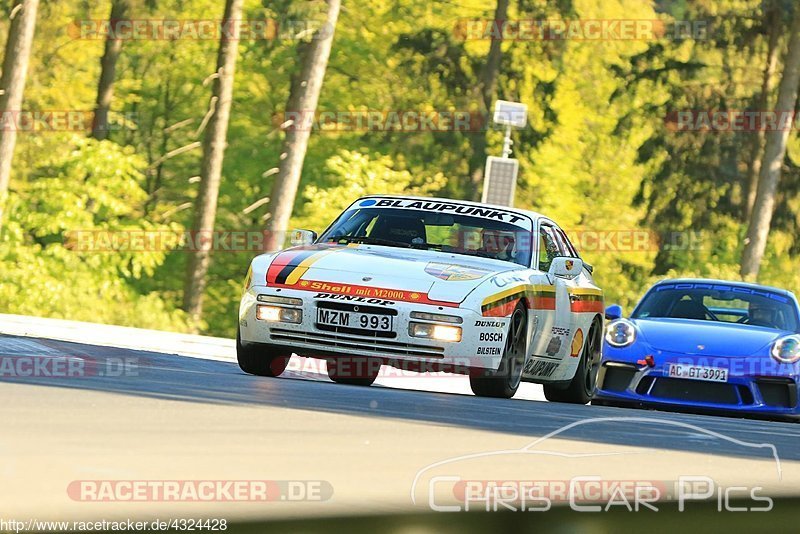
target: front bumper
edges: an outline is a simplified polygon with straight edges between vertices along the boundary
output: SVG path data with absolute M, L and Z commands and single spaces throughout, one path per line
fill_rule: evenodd
M 394 324 L 390 335 L 380 336 L 374 332 L 340 328 L 320 328 L 316 321 L 318 304 L 329 299 L 320 298 L 313 292 L 253 285 L 244 295 L 240 304 L 239 319 L 240 338 L 243 344 L 258 343 L 282 348 L 299 355 L 317 357 L 361 356 L 379 358 L 384 360 L 417 363 L 424 369 L 498 369 L 502 357 L 508 318 L 484 318 L 478 311 L 457 307 L 449 307 L 403 302 L 387 302 L 381 305 L 392 314 Z M 450 315 L 461 317 L 462 339 L 458 342 L 448 342 L 409 336 L 408 331 L 411 311 Z M 294 323 L 262 321 L 255 317 L 259 294 L 302 299 L 302 322 Z M 338 304 L 363 307 L 370 304 L 336 300 Z
M 631 358 L 630 349 L 615 349 L 606 345 L 593 400 L 597 404 L 629 405 L 692 412 L 750 415 L 772 418 L 800 416 L 798 382 L 796 374 L 788 371 L 787 366 L 766 358 L 715 358 L 713 366 L 728 368 L 728 378 L 726 382 L 717 382 L 669 377 L 669 366 L 672 362 L 687 365 L 709 366 L 709 358 L 665 353 L 659 350 L 654 354 L 655 364 L 652 368 L 638 358 Z

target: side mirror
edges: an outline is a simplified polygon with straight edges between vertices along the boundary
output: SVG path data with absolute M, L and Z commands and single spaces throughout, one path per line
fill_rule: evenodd
M 309 230 L 301 229 L 296 230 L 292 230 L 291 233 L 290 242 L 292 246 L 298 246 L 309 245 L 315 242 L 318 236 L 317 236 L 316 232 Z
M 584 263 L 580 258 L 566 257 L 555 257 L 552 261 L 548 273 L 554 276 L 570 279 L 574 278 L 582 272 Z
M 605 316 L 606 320 L 613 320 L 622 318 L 623 314 L 623 308 L 619 305 L 614 304 L 607 307 L 605 311 Z

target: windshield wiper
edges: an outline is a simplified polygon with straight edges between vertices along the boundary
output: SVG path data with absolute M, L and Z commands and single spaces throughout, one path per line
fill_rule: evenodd
M 331 236 L 327 238 L 327 242 L 348 243 L 358 243 L 379 245 L 406 248 L 411 248 L 412 245 L 400 242 L 365 236 Z

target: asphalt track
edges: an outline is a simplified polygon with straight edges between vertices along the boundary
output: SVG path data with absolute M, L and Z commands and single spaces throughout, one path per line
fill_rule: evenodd
M 74 358 L 84 363 L 81 376 L 0 376 L 0 404 L 2 408 L 0 518 L 75 519 L 218 517 L 230 520 L 431 510 L 429 503 L 463 506 L 452 486 L 434 481 L 433 476 L 455 476 L 465 480 L 516 480 L 565 481 L 577 476 L 598 476 L 608 480 L 671 482 L 690 475 L 714 481 L 713 500 L 729 486 L 760 487 L 759 495 L 795 495 L 800 493 L 800 424 L 588 406 L 563 405 L 528 399 L 481 399 L 465 393 L 465 378 L 438 375 L 396 376 L 422 392 L 383 386 L 365 388 L 332 384 L 321 371 L 297 366 L 286 378 L 271 379 L 244 375 L 230 358 L 209 359 L 172 354 L 169 346 L 158 352 L 37 338 L 0 335 L 0 362 L 7 364 L 21 358 Z M 90 502 L 74 499 L 66 488 L 80 480 L 249 480 L 320 481 L 333 492 L 324 498 L 254 502 Z

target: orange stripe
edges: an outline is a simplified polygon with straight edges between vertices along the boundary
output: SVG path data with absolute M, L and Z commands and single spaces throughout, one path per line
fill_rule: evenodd
M 570 307 L 572 312 L 580 313 L 589 312 L 603 312 L 604 308 L 602 301 L 575 301 L 577 302 L 572 302 Z
M 482 316 L 487 317 L 506 317 L 510 316 L 513 312 L 517 304 L 516 300 L 510 301 L 500 305 L 487 309 L 482 312 Z

